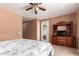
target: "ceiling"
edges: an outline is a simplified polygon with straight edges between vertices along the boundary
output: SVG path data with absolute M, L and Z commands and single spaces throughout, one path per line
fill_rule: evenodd
M 31 20 L 36 18 L 41 19 L 46 19 L 51 17 L 55 17 L 68 14 L 76 12 L 76 11 L 79 7 L 79 4 L 77 3 L 44 3 L 40 5 L 42 7 L 46 9 L 46 11 L 44 11 L 38 10 L 38 14 L 36 15 L 33 10 L 25 11 L 25 8 L 29 8 L 27 7 L 32 6 L 27 3 L 0 3 L 0 6 L 6 7 L 7 9 L 23 17 L 24 18 L 26 18 L 26 20 Z

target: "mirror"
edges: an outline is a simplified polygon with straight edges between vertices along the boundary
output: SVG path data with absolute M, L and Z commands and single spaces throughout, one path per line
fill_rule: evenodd
M 67 30 L 67 27 L 65 26 L 58 26 L 57 29 L 58 31 L 63 30 Z

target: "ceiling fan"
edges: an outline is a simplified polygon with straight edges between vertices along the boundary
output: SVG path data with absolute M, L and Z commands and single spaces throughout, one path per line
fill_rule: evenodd
M 35 13 L 36 15 L 38 10 L 39 9 L 43 11 L 47 10 L 39 6 L 40 5 L 43 3 L 28 3 L 32 6 L 24 10 L 26 10 L 27 11 L 31 9 L 33 9 Z

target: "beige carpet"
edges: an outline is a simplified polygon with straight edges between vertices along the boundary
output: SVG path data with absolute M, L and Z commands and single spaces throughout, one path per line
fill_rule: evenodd
M 79 54 L 76 49 L 72 48 L 70 48 L 62 46 L 57 45 L 53 45 L 54 51 L 55 49 L 54 56 L 79 56 Z

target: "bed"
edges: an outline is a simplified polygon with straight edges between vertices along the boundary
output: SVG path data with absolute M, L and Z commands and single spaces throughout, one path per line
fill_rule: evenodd
M 15 40 L 1 41 L 0 42 L 0 56 L 52 56 L 54 54 L 54 50 L 51 44 L 48 42 L 39 41 L 26 39 L 17 39 Z

